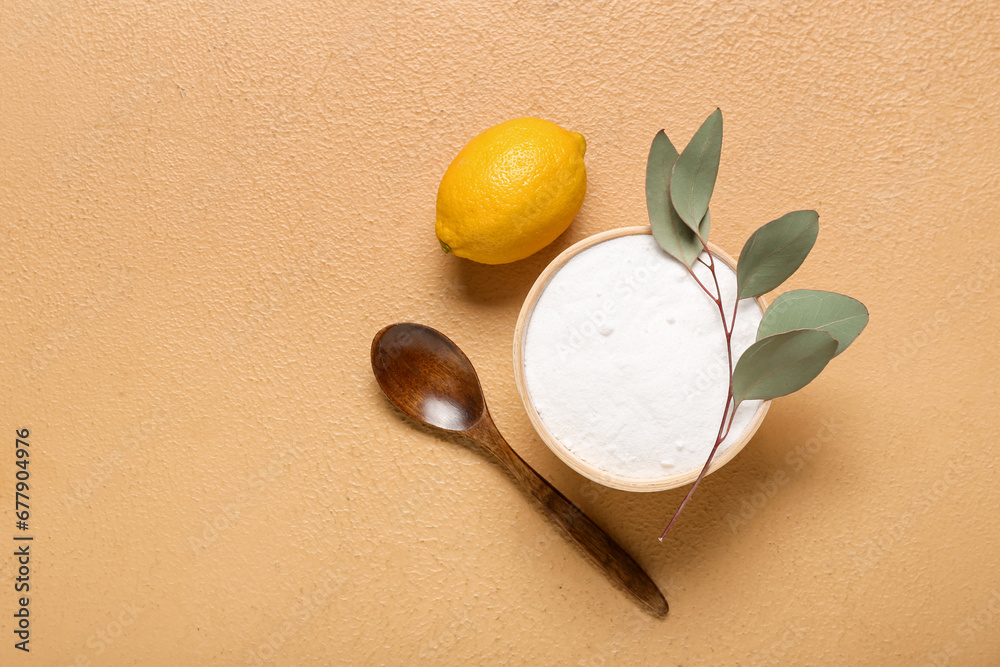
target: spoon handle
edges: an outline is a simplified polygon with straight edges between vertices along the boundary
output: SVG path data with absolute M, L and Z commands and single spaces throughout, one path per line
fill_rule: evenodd
M 512 475 L 520 486 L 540 503 L 545 512 L 566 535 L 577 543 L 594 562 L 613 580 L 630 593 L 651 612 L 657 615 L 666 615 L 669 605 L 660 590 L 638 563 L 594 522 L 530 466 L 512 449 L 489 419 L 483 419 L 469 434 L 495 457 Z

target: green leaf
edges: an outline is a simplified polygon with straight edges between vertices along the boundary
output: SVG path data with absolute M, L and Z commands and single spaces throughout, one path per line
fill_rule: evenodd
M 733 387 L 735 406 L 745 400 L 765 400 L 787 395 L 804 387 L 819 374 L 836 353 L 838 343 L 828 332 L 817 329 L 799 329 L 769 336 L 757 341 L 744 352 L 737 363 L 733 376 Z
M 757 333 L 757 340 L 776 334 L 798 329 L 818 329 L 826 331 L 837 341 L 838 345 L 835 356 L 841 354 L 857 337 L 869 322 L 869 315 L 865 306 L 860 301 L 844 295 L 825 291 L 804 289 L 789 291 L 779 296 L 765 311 Z
M 648 157 L 646 173 L 646 199 L 649 218 L 654 238 L 663 250 L 688 266 L 691 267 L 704 248 L 696 234 L 677 215 L 670 202 L 669 195 L 671 172 L 678 157 L 678 153 L 662 129 L 654 138 Z
M 791 212 L 762 226 L 748 239 L 739 257 L 737 270 L 738 298 L 756 297 L 775 289 L 796 271 L 813 247 L 818 234 L 818 214 L 813 210 Z
M 716 109 L 703 123 L 676 161 L 670 184 L 670 198 L 680 218 L 695 232 L 699 232 L 699 226 L 707 211 L 716 181 L 720 162 L 723 133 L 723 121 L 721 109 Z
M 700 223 L 698 233 L 703 241 L 707 242 L 709 237 L 711 222 L 710 211 L 706 210 L 705 214 Z

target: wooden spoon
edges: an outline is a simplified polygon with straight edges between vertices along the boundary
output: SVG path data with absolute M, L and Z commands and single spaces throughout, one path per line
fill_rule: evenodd
M 589 518 L 518 456 L 499 433 L 488 411 L 476 371 L 467 356 L 448 338 L 433 328 L 413 323 L 401 323 L 388 326 L 377 333 L 372 342 L 371 360 L 376 380 L 388 399 L 410 417 L 426 425 L 449 432 L 461 434 L 490 454 L 509 472 L 520 486 L 540 503 L 545 512 L 607 575 L 630 593 L 652 613 L 663 616 L 668 610 L 667 601 L 652 580 L 630 556 Z

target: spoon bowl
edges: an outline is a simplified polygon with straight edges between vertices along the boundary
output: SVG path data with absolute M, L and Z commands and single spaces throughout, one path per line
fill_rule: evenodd
M 460 432 L 470 428 L 481 419 L 486 411 L 485 400 L 476 372 L 470 360 L 456 345 L 435 329 L 411 323 L 401 323 L 384 328 L 375 337 L 372 347 L 372 366 L 377 380 L 384 394 L 406 414 L 421 423 L 447 431 Z
M 616 583 L 627 591 L 649 611 L 658 616 L 666 615 L 668 608 L 666 600 L 650 577 L 621 547 L 578 508 L 520 458 L 499 433 L 490 416 L 479 380 L 472 363 L 456 344 L 435 329 L 414 323 L 400 323 L 386 327 L 377 333 L 372 342 L 371 361 L 376 380 L 388 400 L 417 422 L 451 433 L 461 434 L 490 454 L 513 478 L 520 487 L 539 502 L 545 513 Z

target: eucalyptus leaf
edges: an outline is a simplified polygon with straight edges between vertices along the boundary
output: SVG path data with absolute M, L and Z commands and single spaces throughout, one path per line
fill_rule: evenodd
M 769 336 L 757 341 L 744 352 L 737 363 L 733 376 L 733 393 L 736 406 L 744 400 L 763 400 L 775 398 L 795 392 L 805 386 L 821 372 L 836 353 L 838 343 L 828 332 L 818 329 L 799 329 Z
M 673 167 L 673 172 L 670 184 L 670 198 L 677 213 L 687 226 L 696 232 L 707 211 L 717 178 L 720 161 L 723 135 L 723 119 L 721 109 L 716 109 L 704 122 L 680 155 Z
M 811 210 L 803 210 L 789 213 L 760 227 L 747 241 L 739 257 L 737 270 L 738 298 L 756 297 L 771 291 L 780 285 L 798 269 L 814 245 L 818 234 L 818 213 Z
M 705 214 L 700 223 L 698 232 L 701 239 L 707 243 L 710 231 L 711 221 L 710 211 L 706 210 Z
M 646 173 L 646 198 L 648 214 L 654 238 L 663 250 L 688 266 L 691 267 L 703 249 L 703 245 L 695 233 L 679 217 L 671 204 L 669 196 L 671 172 L 678 157 L 677 151 L 665 133 L 661 129 L 653 139 L 648 158 Z
M 765 311 L 757 333 L 758 340 L 775 334 L 798 329 L 820 329 L 826 331 L 837 340 L 838 345 L 835 356 L 841 354 L 857 337 L 869 322 L 869 315 L 866 307 L 859 301 L 848 296 L 826 291 L 801 289 L 787 292 L 779 296 Z

